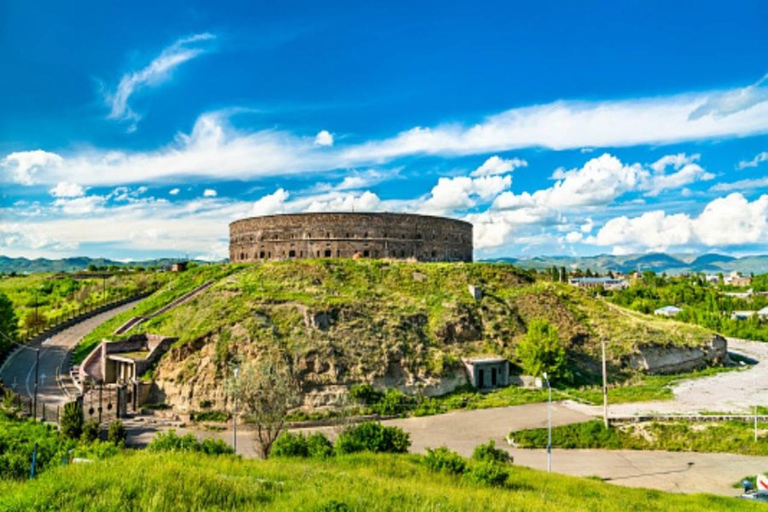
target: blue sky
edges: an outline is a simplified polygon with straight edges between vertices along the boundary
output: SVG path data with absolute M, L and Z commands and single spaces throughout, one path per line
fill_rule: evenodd
M 102 2 L 38 3 L 5 0 L 0 7 L 0 255 L 33 257 L 96 256 L 130 259 L 186 254 L 213 259 L 226 256 L 228 222 L 242 216 L 299 211 L 403 211 L 452 216 L 474 222 L 477 257 L 650 252 L 763 253 L 768 247 L 768 6 L 763 2 L 503 2 L 478 5 L 456 2 L 363 3 L 145 2 L 106 6 Z

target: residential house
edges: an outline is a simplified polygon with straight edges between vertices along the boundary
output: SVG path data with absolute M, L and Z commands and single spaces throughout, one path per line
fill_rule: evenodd
M 653 314 L 659 316 L 673 317 L 683 311 L 683 309 L 672 305 L 669 305 L 664 307 L 656 309 Z

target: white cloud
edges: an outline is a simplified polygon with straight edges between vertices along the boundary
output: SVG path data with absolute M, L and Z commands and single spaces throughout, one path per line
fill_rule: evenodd
M 686 165 L 700 160 L 700 154 L 688 155 L 684 153 L 678 153 L 680 154 L 667 155 L 661 158 L 650 165 L 654 172 L 659 173 L 664 173 L 667 167 L 672 166 L 676 171 Z
M 565 237 L 565 239 L 567 242 L 572 244 L 580 242 L 583 238 L 583 234 L 577 231 L 573 231 L 568 233 Z
M 315 145 L 320 146 L 333 146 L 334 142 L 334 138 L 332 134 L 326 130 L 322 130 L 316 135 L 315 140 Z
M 421 211 L 429 213 L 448 213 L 458 210 L 464 210 L 474 207 L 477 203 L 491 200 L 511 185 L 512 179 L 510 175 L 505 176 L 486 176 L 477 178 L 465 177 L 447 178 L 441 177 L 431 191 L 430 195 L 421 207 Z
M 128 102 L 132 95 L 143 88 L 155 86 L 167 79 L 175 68 L 205 52 L 202 48 L 193 44 L 214 39 L 214 35 L 207 33 L 201 33 L 180 39 L 165 49 L 143 69 L 125 74 L 121 79 L 115 91 L 107 95 L 106 100 L 107 104 L 110 108 L 109 118 L 119 120 L 130 120 L 134 122 L 130 130 L 135 128 L 135 124 L 141 117 L 131 109 Z
M 95 195 L 93 196 L 89 196 L 70 198 L 60 198 L 54 201 L 53 205 L 60 208 L 64 214 L 73 215 L 79 215 L 90 214 L 102 210 L 107 200 L 107 197 Z
M 343 212 L 356 211 L 360 212 L 369 211 L 377 211 L 380 209 L 381 201 L 377 195 L 369 191 L 367 191 L 358 195 L 354 194 L 349 194 L 325 200 L 315 200 L 307 206 L 304 211 L 311 212 Z
M 10 176 L 4 175 L 4 181 L 12 181 L 24 185 L 31 185 L 36 183 L 35 177 L 36 174 L 54 170 L 60 167 L 64 161 L 62 157 L 54 153 L 47 152 L 42 150 L 35 150 L 31 151 L 26 151 L 10 153 L 0 162 L 0 167 L 7 171 Z
M 737 164 L 737 169 L 742 170 L 748 168 L 752 168 L 756 167 L 763 162 L 768 161 L 768 152 L 761 152 L 755 156 L 752 160 L 746 161 L 740 161 L 738 165 Z
M 254 203 L 251 210 L 252 215 L 256 216 L 276 214 L 285 212 L 285 206 L 290 194 L 284 189 L 281 188 L 271 194 L 265 195 Z
M 388 139 L 371 141 L 356 145 L 324 147 L 315 145 L 313 138 L 275 130 L 243 131 L 234 129 L 226 123 L 232 110 L 200 115 L 190 134 L 180 134 L 167 146 L 148 151 L 83 150 L 61 155 L 46 153 L 52 158 L 37 162 L 35 166 L 17 165 L 12 153 L 1 162 L 18 183 L 31 183 L 33 173 L 36 181 L 53 185 L 61 181 L 74 181 L 85 186 L 164 181 L 195 178 L 218 179 L 244 179 L 375 165 L 402 157 L 419 154 L 462 155 L 490 153 L 528 147 L 540 147 L 556 149 L 629 146 L 643 144 L 662 144 L 764 133 L 768 130 L 768 102 L 744 103 L 741 110 L 726 116 L 704 115 L 690 120 L 692 112 L 723 92 L 713 92 L 633 100 L 584 102 L 564 101 L 510 110 L 487 118 L 474 126 L 452 125 L 414 128 Z
M 730 183 L 718 183 L 710 188 L 711 191 L 740 191 L 768 187 L 768 177 L 742 180 Z
M 168 192 L 170 196 L 171 195 L 174 196 L 179 194 L 180 190 L 179 188 L 173 188 Z
M 768 73 L 756 83 L 746 87 L 727 91 L 717 94 L 712 94 L 706 101 L 690 114 L 690 119 L 695 120 L 710 115 L 714 118 L 718 118 L 732 115 L 741 112 L 761 103 L 768 101 L 768 87 L 765 85 L 768 80 Z
M 204 190 L 203 195 L 205 197 L 216 197 L 217 195 L 217 191 L 214 189 L 209 188 Z
M 55 197 L 64 198 L 80 197 L 84 195 L 85 191 L 83 187 L 79 185 L 74 183 L 60 182 L 53 188 L 48 192 Z
M 471 173 L 473 177 L 505 174 L 511 172 L 515 169 L 521 167 L 525 167 L 528 165 L 528 161 L 519 158 L 507 159 L 503 159 L 498 156 L 492 156 L 486 160 L 483 164 Z
M 587 242 L 602 246 L 612 246 L 614 252 L 623 254 L 648 250 L 653 251 L 664 251 L 670 248 L 701 245 L 708 247 L 725 247 L 764 242 L 768 237 L 768 194 L 750 203 L 742 194 L 734 193 L 711 201 L 697 217 L 681 214 L 668 215 L 662 210 L 647 212 L 640 216 L 631 218 L 623 216 L 609 220 L 594 237 L 590 237 Z

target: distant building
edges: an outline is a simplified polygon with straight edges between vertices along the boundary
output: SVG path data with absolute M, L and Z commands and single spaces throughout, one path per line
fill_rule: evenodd
M 628 288 L 630 284 L 626 281 L 627 280 L 607 277 L 575 277 L 569 279 L 569 284 L 582 288 L 600 288 L 606 290 L 622 290 Z
M 720 280 L 719 275 L 715 274 L 706 274 L 705 277 L 705 281 L 712 284 L 719 284 Z
M 683 311 L 683 309 L 678 307 L 669 305 L 661 308 L 659 308 L 654 311 L 654 315 L 660 316 L 673 317 Z
M 745 292 L 726 292 L 722 295 L 728 296 L 733 298 L 744 299 L 749 299 L 753 294 L 754 296 L 754 292 L 751 288 Z
M 173 263 L 169 269 L 173 272 L 181 272 L 186 271 L 188 266 L 188 262 L 186 261 L 181 261 L 179 262 Z
M 740 311 L 733 311 L 731 315 L 731 320 L 744 320 L 754 316 L 759 313 L 757 311 L 745 310 Z
M 724 277 L 724 284 L 734 286 L 747 286 L 751 285 L 752 278 L 748 276 L 743 276 L 739 271 L 733 271 L 728 275 Z
M 470 384 L 478 389 L 492 389 L 509 385 L 509 364 L 507 360 L 498 356 L 486 356 L 488 357 L 467 358 L 462 360 L 465 366 L 469 378 Z
M 768 320 L 768 306 L 757 311 L 757 315 L 759 316 L 761 320 Z

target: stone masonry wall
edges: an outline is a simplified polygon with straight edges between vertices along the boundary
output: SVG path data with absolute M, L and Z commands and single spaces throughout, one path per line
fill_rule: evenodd
M 410 259 L 421 261 L 472 261 L 472 224 L 463 221 L 431 216 L 388 213 L 310 213 L 266 216 L 239 220 L 230 224 L 230 261 L 235 262 L 313 258 L 350 258 L 354 257 L 375 258 Z

